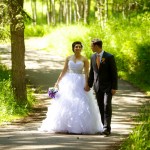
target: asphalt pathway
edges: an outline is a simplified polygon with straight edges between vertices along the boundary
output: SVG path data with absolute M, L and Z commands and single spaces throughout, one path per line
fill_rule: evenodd
M 135 123 L 132 118 L 136 115 L 138 110 L 144 101 L 145 102 L 147 100 L 146 96 L 136 88 L 127 82 L 119 79 L 119 88 L 116 95 L 114 96 L 112 101 L 113 105 L 112 126 L 112 133 L 110 136 L 106 137 L 102 135 L 86 135 L 60 134 L 40 133 L 37 129 L 40 125 L 42 120 L 45 118 L 47 107 L 50 103 L 50 99 L 48 98 L 47 91 L 48 87 L 53 86 L 63 66 L 64 62 L 64 58 L 57 56 L 52 53 L 41 50 L 40 49 L 34 50 L 32 46 L 27 43 L 26 46 L 26 71 L 27 77 L 35 89 L 41 93 L 35 94 L 38 101 L 39 101 L 39 105 L 35 107 L 33 114 L 29 115 L 29 117 L 9 123 L 6 123 L 0 126 L 0 149 L 5 150 L 53 150 L 117 150 L 122 141 L 131 133 Z M 11 67 L 10 60 L 10 46 L 4 45 L 0 45 L 0 57 L 2 58 L 1 62 Z

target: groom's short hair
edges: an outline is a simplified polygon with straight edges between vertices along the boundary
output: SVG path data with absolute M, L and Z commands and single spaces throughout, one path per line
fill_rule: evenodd
M 92 40 L 92 42 L 93 44 L 98 46 L 98 47 L 102 48 L 102 43 L 103 45 L 102 40 L 96 38 Z

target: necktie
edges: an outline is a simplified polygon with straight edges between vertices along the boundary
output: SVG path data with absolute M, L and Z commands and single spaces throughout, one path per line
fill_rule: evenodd
M 97 55 L 96 60 L 96 62 L 99 69 L 100 66 L 100 55 Z

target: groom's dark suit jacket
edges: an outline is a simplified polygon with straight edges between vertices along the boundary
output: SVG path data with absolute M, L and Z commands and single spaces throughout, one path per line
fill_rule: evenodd
M 104 51 L 101 61 L 99 69 L 98 68 L 96 62 L 96 53 L 92 55 L 91 60 L 91 64 L 89 76 L 89 80 L 88 81 L 89 87 L 94 87 L 95 92 L 98 92 L 99 90 L 99 89 L 104 92 L 110 92 L 111 89 L 117 89 L 117 77 L 118 79 L 117 73 L 117 69 L 114 57 L 113 55 Z

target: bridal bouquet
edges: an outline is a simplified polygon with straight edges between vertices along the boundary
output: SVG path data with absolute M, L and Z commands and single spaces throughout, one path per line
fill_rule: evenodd
M 54 87 L 50 87 L 48 90 L 48 94 L 50 98 L 55 98 L 56 94 L 58 91 L 58 89 Z

